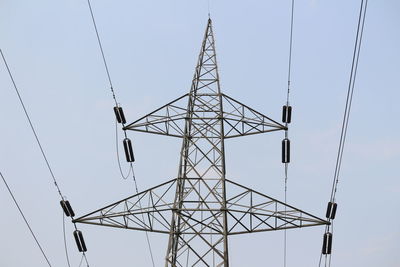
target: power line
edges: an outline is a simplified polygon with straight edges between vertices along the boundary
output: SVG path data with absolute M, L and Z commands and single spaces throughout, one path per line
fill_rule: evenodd
M 291 2 L 291 8 L 290 31 L 289 51 L 288 66 L 288 76 L 287 87 L 286 106 L 287 112 L 291 112 L 291 108 L 289 105 L 289 101 L 291 81 L 292 50 L 293 46 L 293 39 L 294 17 L 294 13 L 295 1 L 293 0 Z M 288 163 L 284 163 L 284 174 L 285 172 L 284 181 L 284 201 L 286 205 L 287 203 L 287 198 L 288 176 Z M 287 263 L 287 231 L 285 228 L 284 233 L 284 267 L 286 267 Z M 290 121 L 285 118 L 285 128 L 286 126 L 285 135 L 285 139 L 288 140 L 288 132 L 287 128 Z M 287 208 L 285 204 L 285 213 L 287 212 Z
M 100 36 L 96 22 L 94 14 L 90 0 L 87 0 L 87 2 L 90 12 L 97 39 L 101 54 L 104 65 L 109 83 L 111 92 L 115 103 L 116 108 L 120 106 L 119 105 L 115 94 L 111 77 L 104 51 Z M 118 142 L 118 137 L 117 124 L 116 127 L 116 148 L 119 171 L 123 179 L 127 179 L 131 173 L 132 175 L 136 193 L 138 194 L 139 192 L 136 179 L 133 168 L 132 161 L 130 164 L 128 175 L 124 175 L 122 169 L 119 155 Z M 146 234 L 146 238 L 153 267 L 155 264 L 151 245 L 147 231 Z M 125 139 L 127 137 L 126 130 L 124 130 Z M 140 207 L 141 209 L 140 198 L 139 200 Z M 123 127 L 125 122 L 122 122 Z
M 115 130 L 116 136 L 116 150 L 118 165 L 120 173 L 123 179 L 126 180 L 132 173 L 132 176 L 136 194 L 139 194 L 139 192 L 135 174 L 134 171 L 132 162 L 130 162 L 130 165 L 129 170 L 127 175 L 124 175 L 122 168 L 119 154 L 118 139 L 118 124 L 116 120 L 116 132 Z M 150 255 L 153 267 L 155 267 L 155 264 L 153 255 L 152 248 L 148 232 L 145 232 L 146 236 L 146 239 L 149 250 Z M 142 209 L 141 201 L 139 196 L 138 195 L 138 199 L 139 207 Z M 142 213 L 142 217 L 144 221 L 144 216 Z
M 50 267 L 52 266 L 50 262 L 38 240 L 38 239 L 32 229 L 24 214 L 19 205 L 16 199 L 7 182 L 5 178 L 1 172 L 0 171 L 0 176 L 1 176 L 4 183 L 9 193 L 12 198 L 22 217 L 29 230 L 35 241 L 42 254 L 45 259 L 47 263 Z
M 65 223 L 65 214 L 63 211 L 62 215 L 63 213 L 63 233 L 64 245 L 66 258 L 68 266 L 71 267 L 68 253 L 67 244 L 66 238 Z
M 337 156 L 333 181 L 330 199 L 330 203 L 335 203 L 340 173 L 344 150 L 347 134 L 350 115 L 356 79 L 363 35 L 365 23 L 366 13 L 368 4 L 368 0 L 361 0 L 360 9 L 358 18 L 357 29 L 353 53 L 352 62 L 347 93 L 346 99 L 345 110 L 344 112 L 342 126 Z M 329 233 L 333 234 L 333 220 L 330 216 L 328 220 L 332 224 L 325 227 L 325 235 Z M 325 266 L 330 266 L 332 257 L 330 252 L 325 254 Z M 319 266 L 321 266 L 323 254 L 323 251 L 320 256 L 319 262 Z
M 82 253 L 81 260 L 80 258 L 79 266 L 77 267 L 81 267 L 85 259 L 86 265 L 86 267 L 89 267 L 89 265 L 86 255 L 86 253 Z
M 354 90 L 360 52 L 365 22 L 366 11 L 368 2 L 368 0 L 361 0 L 361 4 L 357 28 L 356 39 L 354 46 L 353 56 L 348 88 L 345 110 L 343 117 L 342 128 L 337 157 L 335 169 L 334 180 L 331 195 L 331 201 L 335 201 L 335 197 L 337 189 L 337 183 L 338 183 L 341 166 L 344 148 L 346 139 L 349 120 Z
M 155 267 L 154 257 L 153 255 L 152 248 L 148 232 L 146 230 L 145 232 L 147 245 L 148 245 L 149 252 L 152 263 L 152 266 Z M 133 180 L 135 187 L 136 194 L 140 194 L 139 193 L 137 183 L 134 171 L 132 167 L 131 165 L 131 167 Z M 140 209 L 142 209 L 142 206 L 140 196 L 138 195 L 138 201 Z M 144 222 L 144 215 L 142 212 L 142 218 Z
M 13 86 L 18 97 L 25 114 L 30 126 L 40 150 L 49 171 L 53 180 L 55 186 L 61 198 L 64 199 L 52 169 L 45 153 L 37 134 L 32 122 L 32 121 L 27 111 L 26 107 L 24 103 L 17 87 L 14 79 L 6 60 L 4 55 L 1 49 L 0 48 L 0 52 L 10 78 L 13 84 Z
M 80 267 L 81 267 L 84 257 L 83 253 L 80 261 L 79 266 Z
M 120 173 L 123 179 L 126 180 L 132 173 L 132 178 L 134 185 L 136 194 L 139 194 L 139 192 L 135 174 L 134 171 L 132 162 L 130 162 L 130 165 L 129 170 L 127 175 L 124 175 L 121 164 L 120 160 L 118 144 L 118 135 L 117 120 L 116 123 L 116 150 L 118 165 Z M 145 232 L 147 245 L 148 245 L 150 256 L 152 263 L 153 267 L 155 267 L 154 257 L 153 255 L 152 248 L 148 232 Z M 138 201 L 140 209 L 142 209 L 141 201 L 139 195 L 138 197 Z M 142 213 L 142 217 L 144 221 L 144 216 Z
M 289 105 L 289 99 L 291 78 L 291 74 L 292 56 L 293 38 L 294 19 L 294 12 L 295 0 L 292 0 L 291 3 L 291 16 L 290 35 L 289 56 L 288 63 L 288 82 L 287 87 L 288 85 L 287 92 L 287 105 Z
M 0 53 L 7 70 L 10 78 L 13 84 L 13 86 L 18 97 L 21 105 L 23 109 L 30 126 L 31 129 L 33 133 L 42 155 L 45 161 L 47 167 L 53 180 L 53 181 L 58 193 L 63 201 L 65 200 L 60 188 L 58 184 L 53 171 L 51 167 L 42 145 L 37 134 L 34 126 L 28 112 L 23 100 L 19 91 L 7 62 L 3 53 L 1 49 L 0 48 Z M 67 262 L 69 267 L 70 266 L 69 262 L 68 253 L 66 250 L 67 258 Z M 66 240 L 65 233 L 64 234 L 64 244 L 66 244 Z M 74 225 L 75 229 L 77 229 L 75 222 Z M 85 259 L 87 263 L 86 255 Z
M 90 0 L 87 0 L 88 5 L 90 12 L 93 24 L 96 34 L 98 43 L 101 53 L 103 61 L 108 79 L 112 96 L 115 102 L 116 106 L 118 106 L 118 104 L 114 90 L 112 81 L 110 73 L 106 59 L 101 40 L 98 30 L 91 4 Z

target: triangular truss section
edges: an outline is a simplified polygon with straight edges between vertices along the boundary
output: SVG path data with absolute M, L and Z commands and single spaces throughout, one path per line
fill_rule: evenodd
M 196 95 L 200 96 L 201 95 L 207 96 L 208 95 L 218 95 L 220 92 L 219 78 L 216 55 L 215 47 L 215 43 L 212 26 L 211 20 L 209 20 L 207 26 L 203 40 L 199 56 L 192 83 L 191 91 L 190 92 L 192 96 Z
M 289 205 L 234 182 L 226 179 L 227 195 L 227 208 L 229 221 L 228 234 L 233 235 L 249 233 L 271 231 L 295 228 L 307 227 L 327 224 L 328 222 L 322 219 Z
M 136 230 L 156 232 L 169 234 L 170 226 L 171 211 L 173 208 L 173 202 L 175 193 L 176 179 L 174 179 L 162 184 L 112 204 L 83 216 L 74 220 L 74 222 L 112 227 Z
M 188 93 L 182 96 L 135 121 L 129 125 L 125 126 L 124 130 L 131 130 L 136 131 L 156 134 L 165 135 L 182 138 L 184 134 L 184 129 L 185 119 L 187 116 L 187 111 Z
M 327 224 L 328 222 L 303 211 L 229 180 L 226 180 L 227 194 L 226 204 L 228 217 L 228 235 L 232 235 L 307 227 Z M 170 219 L 174 210 L 174 202 L 175 188 L 178 178 L 162 184 L 83 216 L 74 220 L 74 222 L 120 228 L 170 234 Z M 196 201 L 198 195 L 193 188 L 199 188 L 205 183 L 200 179 L 190 179 L 192 185 L 190 191 L 185 192 L 184 204 L 179 211 L 192 227 L 186 228 L 183 234 L 195 235 L 201 231 L 206 233 L 205 228 L 218 233 L 220 226 L 214 224 L 218 221 L 214 219 L 224 211 L 217 205 L 211 205 L 219 202 L 211 194 L 204 196 L 201 201 Z M 194 212 L 204 210 L 201 214 L 201 219 L 193 216 Z M 196 198 L 192 198 L 194 194 Z
M 275 121 L 263 114 L 236 100 L 224 94 L 223 95 L 223 105 L 224 111 L 223 113 L 225 138 L 230 138 L 276 131 L 287 129 L 285 126 Z
M 286 127 L 265 115 L 234 99 L 222 93 L 222 100 L 223 110 L 222 114 L 224 130 L 224 138 L 231 138 L 283 130 L 287 128 Z M 123 129 L 182 138 L 184 137 L 185 121 L 188 117 L 187 104 L 189 94 L 185 94 L 160 108 L 146 115 L 127 126 Z M 209 117 L 213 107 L 212 101 L 216 102 L 215 106 L 220 104 L 215 100 L 219 98 L 219 95 L 194 96 L 196 104 L 194 106 L 193 115 L 190 119 L 194 122 L 199 121 L 207 121 L 210 125 L 220 119 L 219 117 Z

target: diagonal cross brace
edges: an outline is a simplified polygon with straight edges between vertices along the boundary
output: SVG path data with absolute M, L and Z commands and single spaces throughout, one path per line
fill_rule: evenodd
M 232 235 L 279 230 L 307 227 L 328 224 L 328 222 L 311 214 L 301 210 L 244 186 L 226 179 L 227 189 L 227 199 L 226 204 L 228 216 L 228 224 L 229 228 L 228 235 Z M 75 219 L 73 222 L 99 225 L 120 228 L 169 234 L 170 232 L 170 224 L 169 220 L 174 209 L 172 196 L 175 191 L 174 186 L 178 179 L 174 179 L 155 187 L 151 188 L 142 192 Z M 210 207 L 200 208 L 192 207 L 193 201 L 187 201 L 182 207 L 180 211 L 183 217 L 193 225 L 198 225 L 203 228 L 208 228 L 214 232 L 219 232 L 213 226 L 214 218 L 223 211 L 221 208 L 214 208 Z M 191 217 L 192 211 L 203 211 L 205 215 L 203 222 Z M 196 234 L 196 231 L 186 231 L 185 234 Z M 197 194 L 201 197 L 199 192 L 193 191 L 193 194 Z M 190 179 L 188 180 L 198 181 L 203 179 Z M 196 204 L 200 204 L 207 201 L 203 200 Z M 203 191 L 203 198 L 205 194 Z
M 283 130 L 287 129 L 286 127 L 265 115 L 234 99 L 222 93 L 222 104 L 224 108 L 222 114 L 222 120 L 225 130 L 224 138 L 231 138 Z M 182 138 L 184 137 L 185 121 L 189 119 L 187 115 L 187 100 L 190 94 L 185 94 L 124 127 L 125 130 L 129 130 L 149 133 L 169 136 Z M 199 109 L 201 116 L 197 114 L 190 119 L 193 123 L 207 121 L 211 125 L 221 119 L 221 116 L 212 109 L 208 110 L 204 109 Z M 210 102 L 214 101 L 218 94 L 203 94 L 201 95 L 196 95 L 196 100 L 204 104 L 204 107 L 211 107 Z M 200 97 L 209 97 L 208 102 Z

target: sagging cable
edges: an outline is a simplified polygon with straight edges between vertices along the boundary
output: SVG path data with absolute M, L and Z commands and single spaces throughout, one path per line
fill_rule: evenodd
M 29 223 L 24 214 L 17 201 L 6 180 L 2 173 L 0 171 L 0 175 L 7 189 L 15 204 L 25 223 L 29 230 L 37 245 L 46 261 L 49 267 L 50 266 L 51 267 L 52 266 L 44 250 L 40 244 L 36 235 L 33 231 Z
M 7 70 L 15 91 L 17 95 L 26 117 L 29 123 L 31 129 L 34 135 L 36 142 L 40 149 L 43 158 L 45 162 L 53 181 L 55 187 L 61 199 L 60 203 L 63 210 L 65 214 L 73 219 L 74 215 L 75 215 L 69 202 L 65 200 L 65 198 L 61 191 L 60 187 L 55 176 L 48 159 L 46 155 L 45 151 L 40 141 L 37 133 L 34 126 L 29 114 L 22 98 L 10 69 L 2 50 L 0 48 L 0 53 Z M 76 224 L 74 222 L 74 227 L 77 228 Z M 65 244 L 65 239 L 64 242 Z
M 328 203 L 326 215 L 327 219 L 330 224 L 326 226 L 323 241 L 323 246 L 319 261 L 319 266 L 321 266 L 323 257 L 324 255 L 325 265 L 331 266 L 332 254 L 333 221 L 336 216 L 337 207 L 336 196 L 338 185 L 341 166 L 343 156 L 349 121 L 353 97 L 357 73 L 358 66 L 365 23 L 367 8 L 368 4 L 368 0 L 361 0 L 359 13 L 357 27 L 356 35 L 353 52 L 352 61 L 348 86 L 344 113 L 343 117 L 341 133 L 337 155 L 330 200 Z

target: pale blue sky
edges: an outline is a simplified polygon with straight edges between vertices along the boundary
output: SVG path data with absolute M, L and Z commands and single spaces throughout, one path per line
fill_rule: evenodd
M 63 192 L 71 202 L 77 214 L 81 215 L 132 194 L 132 183 L 119 178 L 115 154 L 115 135 L 113 105 L 86 1 L 30 1 L 2 0 L 0 4 L 0 47 L 5 53 Z M 351 267 L 399 266 L 400 214 L 400 177 L 398 173 L 400 150 L 398 117 L 400 44 L 400 2 L 393 0 L 370 1 L 349 129 L 337 199 L 339 206 L 335 227 L 333 266 Z M 293 154 L 289 172 L 289 203 L 323 218 L 330 191 L 354 43 L 359 1 L 296 0 L 291 101 L 294 111 L 290 132 Z M 207 1 L 115 1 L 93 0 L 93 6 L 118 97 L 125 110 L 129 122 L 188 91 L 207 20 Z M 290 1 L 237 1 L 218 0 L 210 2 L 223 92 L 278 120 L 285 97 L 289 33 Z M 0 166 L 54 266 L 66 266 L 62 235 L 62 213 L 58 203 L 59 199 L 4 67 L 0 63 Z M 280 161 L 280 143 L 283 132 L 226 141 L 228 178 L 280 199 L 283 195 L 283 167 Z M 91 266 L 151 266 L 143 233 L 92 226 L 82 225 Z M 135 169 L 141 190 L 173 178 L 178 170 L 180 140 L 131 132 L 129 136 L 133 140 L 136 158 Z M 0 267 L 46 266 L 41 255 L 4 187 L 0 184 L 0 206 L 3 215 L 0 221 Z M 282 231 L 231 238 L 230 246 L 231 266 L 282 266 Z M 323 231 L 322 226 L 288 231 L 288 266 L 304 267 L 317 266 Z M 157 266 L 162 266 L 167 244 L 165 237 L 151 234 Z M 72 224 L 67 224 L 69 246 L 73 266 L 77 266 L 80 258 L 72 238 Z

